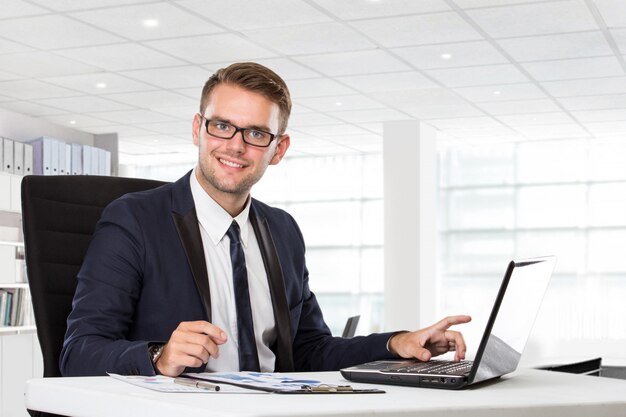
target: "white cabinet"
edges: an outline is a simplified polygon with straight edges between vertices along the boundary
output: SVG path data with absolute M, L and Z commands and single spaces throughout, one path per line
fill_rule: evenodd
M 15 334 L 3 334 L 0 338 L 0 417 L 28 417 L 24 402 L 24 389 L 26 381 L 31 378 L 43 376 L 43 363 L 37 338 L 33 333 L 19 333 Z

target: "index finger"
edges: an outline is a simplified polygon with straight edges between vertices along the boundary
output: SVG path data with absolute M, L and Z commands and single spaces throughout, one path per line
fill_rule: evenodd
M 213 340 L 217 342 L 225 342 L 227 338 L 226 333 L 220 328 L 209 322 L 200 320 L 200 321 L 181 322 L 179 326 L 180 329 L 186 331 L 205 334 L 209 336 Z
M 467 323 L 471 321 L 471 317 L 467 315 L 457 315 L 455 316 L 449 316 L 441 320 L 433 325 L 432 328 L 439 330 L 446 330 L 450 327 L 454 325 Z

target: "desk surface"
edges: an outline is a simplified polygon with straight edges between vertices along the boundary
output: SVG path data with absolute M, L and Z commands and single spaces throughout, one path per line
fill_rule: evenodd
M 281 416 L 438 416 L 454 417 L 491 416 L 585 416 L 626 416 L 626 381 L 613 379 L 534 370 L 521 370 L 497 381 L 460 391 L 456 391 L 376 385 L 386 390 L 387 394 L 319 395 L 287 395 L 260 393 L 241 394 L 227 393 L 164 393 L 145 389 L 106 377 L 32 379 L 27 382 L 25 396 L 26 408 L 74 416 L 111 417 L 144 415 L 152 417 L 180 415 L 191 416 L 250 417 Z M 338 372 L 288 375 L 295 378 L 310 377 L 329 383 L 346 383 Z

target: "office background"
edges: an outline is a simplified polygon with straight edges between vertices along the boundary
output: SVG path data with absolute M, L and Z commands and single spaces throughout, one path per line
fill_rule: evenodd
M 252 191 L 255 197 L 289 210 L 300 223 L 307 241 L 311 286 L 318 295 L 334 332 L 339 333 L 348 315 L 362 314 L 359 334 L 383 329 L 384 301 L 383 123 L 416 119 L 437 130 L 437 200 L 436 275 L 417 277 L 409 270 L 403 279 L 429 281 L 437 315 L 470 312 L 478 317 L 491 300 L 509 258 L 556 253 L 559 262 L 531 340 L 530 352 L 536 360 L 554 357 L 566 350 L 569 355 L 624 355 L 626 303 L 626 264 L 622 261 L 626 240 L 626 10 L 621 0 L 351 0 L 173 1 L 133 0 L 3 0 L 0 9 L 0 136 L 25 141 L 47 135 L 71 142 L 101 145 L 115 150 L 114 161 L 120 175 L 175 180 L 194 165 L 196 154 L 190 140 L 190 120 L 197 110 L 201 86 L 213 71 L 234 61 L 253 60 L 273 68 L 288 81 L 295 105 L 289 128 L 293 141 L 287 157 Z M 405 141 L 415 140 L 408 131 Z

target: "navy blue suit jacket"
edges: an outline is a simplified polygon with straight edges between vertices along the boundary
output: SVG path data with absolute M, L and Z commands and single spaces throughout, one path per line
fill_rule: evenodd
M 104 210 L 81 268 L 60 362 L 61 372 L 66 376 L 103 375 L 107 373 L 154 375 L 154 370 L 148 352 L 148 343 L 165 342 L 181 321 L 211 320 L 211 307 L 206 264 L 188 173 L 178 181 L 152 190 L 128 194 L 113 202 Z M 309 289 L 303 237 L 294 219 L 285 212 L 253 200 L 251 206 L 251 221 L 260 246 L 270 286 L 277 332 L 277 343 L 271 347 L 276 355 L 276 371 L 312 371 L 333 370 L 363 362 L 390 357 L 385 345 L 391 334 L 387 333 L 347 339 L 332 337 L 314 295 Z M 186 371 L 203 371 L 198 368 Z

